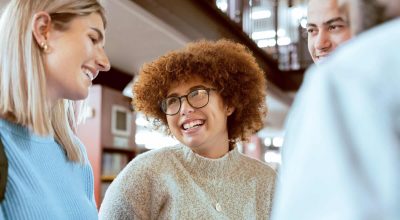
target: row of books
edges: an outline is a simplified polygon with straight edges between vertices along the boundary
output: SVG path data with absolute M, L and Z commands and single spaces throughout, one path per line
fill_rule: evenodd
M 126 166 L 129 161 L 128 155 L 124 154 L 116 153 L 112 153 L 104 152 L 102 158 L 102 176 L 115 176 Z

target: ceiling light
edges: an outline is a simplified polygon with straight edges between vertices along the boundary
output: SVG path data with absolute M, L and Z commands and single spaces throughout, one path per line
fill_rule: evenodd
M 252 11 L 250 15 L 250 18 L 254 20 L 263 19 L 271 17 L 271 11 L 267 10 L 261 10 L 259 11 Z
M 267 30 L 265 31 L 261 31 L 253 32 L 251 35 L 252 39 L 255 40 L 266 39 L 270 38 L 274 38 L 276 34 L 274 30 Z

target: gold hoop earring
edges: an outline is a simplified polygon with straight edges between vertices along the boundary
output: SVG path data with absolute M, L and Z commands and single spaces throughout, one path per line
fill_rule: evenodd
M 48 46 L 45 42 L 41 42 L 40 45 L 40 46 L 43 50 L 45 52 L 49 51 L 48 50 Z

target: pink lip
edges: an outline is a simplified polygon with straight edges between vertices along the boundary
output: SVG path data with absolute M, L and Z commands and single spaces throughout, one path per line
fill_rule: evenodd
M 183 130 L 182 128 L 182 132 L 187 135 L 191 135 L 196 133 L 203 127 L 201 126 L 193 128 L 192 128 L 188 130 Z

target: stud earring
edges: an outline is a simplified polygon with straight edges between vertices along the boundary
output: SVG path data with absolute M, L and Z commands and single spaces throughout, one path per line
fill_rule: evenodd
M 226 109 L 226 113 L 229 115 L 233 113 L 233 108 L 227 107 Z
M 45 52 L 49 51 L 48 50 L 48 46 L 45 42 L 41 42 L 40 45 L 40 46 L 43 50 Z

